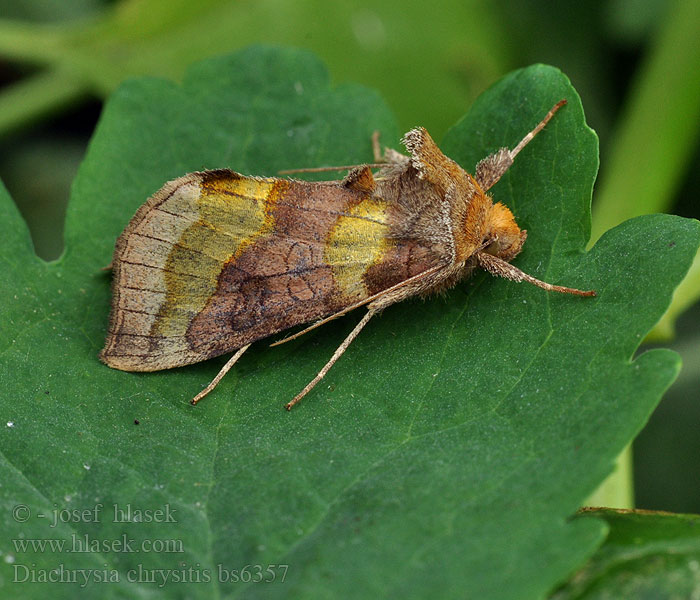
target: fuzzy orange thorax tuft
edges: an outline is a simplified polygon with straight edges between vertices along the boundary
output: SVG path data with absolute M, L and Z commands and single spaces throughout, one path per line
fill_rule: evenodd
M 508 261 L 515 257 L 520 251 L 525 240 L 526 232 L 520 230 L 510 210 L 504 205 L 499 202 L 492 206 L 489 218 L 489 237 L 494 240 L 485 250 L 489 253 Z

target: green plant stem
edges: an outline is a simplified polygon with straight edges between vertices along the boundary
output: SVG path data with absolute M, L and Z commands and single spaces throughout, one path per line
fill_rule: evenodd
M 630 508 L 634 507 L 633 468 L 632 446 L 629 446 L 617 457 L 615 470 L 597 489 L 587 500 L 586 506 L 601 507 Z
M 605 168 L 593 210 L 592 242 L 596 241 L 605 231 L 627 219 L 638 215 L 664 211 L 668 209 L 691 156 L 699 133 L 700 105 L 700 78 L 697 71 L 700 60 L 700 45 L 697 34 L 700 29 L 700 4 L 695 0 L 678 0 L 669 6 L 667 17 L 652 44 L 648 58 L 640 70 L 631 91 L 609 151 L 609 156 L 604 159 Z
M 0 95 L 0 137 L 12 130 L 20 127 L 73 102 L 78 98 L 86 94 L 85 84 L 60 71 L 47 71 L 22 80 L 14 85 L 5 88 Z
M 700 297 L 700 253 L 698 253 L 695 258 L 688 273 L 674 293 L 672 302 L 668 309 L 661 319 L 647 337 L 649 341 L 658 342 L 668 340 L 673 338 L 675 334 L 675 323 L 678 316 L 695 303 Z
M 700 30 L 700 4 L 695 0 L 678 0 L 668 7 L 667 18 L 662 24 L 633 86 L 609 150 L 609 156 L 603 160 L 606 165 L 594 206 L 591 243 L 595 242 L 604 232 L 627 219 L 638 215 L 668 210 L 698 138 L 700 111 L 700 78 L 696 75 L 700 60 L 700 44 L 696 33 Z M 633 508 L 632 452 L 629 447 L 618 457 L 616 470 L 588 500 L 591 505 L 624 508 Z M 655 337 L 671 337 L 676 316 L 700 297 L 700 263 L 697 257 L 684 281 L 675 292 L 671 306 L 651 335 Z
M 626 219 L 642 214 L 665 211 L 669 209 L 697 142 L 700 131 L 700 78 L 696 72 L 700 63 L 700 45 L 697 34 L 700 29 L 700 4 L 695 0 L 678 0 L 669 6 L 665 23 L 661 26 L 646 63 L 642 66 L 610 148 L 610 156 L 604 161 L 607 165 L 593 209 L 592 242 L 598 239 L 602 233 Z M 671 306 L 648 337 L 656 341 L 673 338 L 675 321 L 678 315 L 700 298 L 700 253 L 688 274 L 675 293 Z
M 37 64 L 55 64 L 59 56 L 62 56 L 65 43 L 66 32 L 70 30 L 69 26 L 61 25 L 51 25 L 21 22 L 12 20 L 0 19 L 0 55 L 5 59 Z

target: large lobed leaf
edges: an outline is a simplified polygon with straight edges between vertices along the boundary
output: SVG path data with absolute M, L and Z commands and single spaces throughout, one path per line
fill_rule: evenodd
M 111 97 L 75 184 L 66 227 L 66 252 L 60 261 L 46 265 L 33 255 L 27 232 L 6 193 L 2 203 L 2 267 L 0 451 L 2 522 L 0 584 L 18 598 L 73 598 L 79 583 L 11 583 L 41 569 L 100 569 L 120 582 L 88 584 L 99 598 L 168 597 L 419 597 L 540 598 L 593 554 L 606 532 L 602 521 L 567 519 L 611 469 L 614 457 L 636 434 L 680 367 L 675 353 L 657 349 L 630 360 L 641 339 L 663 312 L 698 247 L 698 223 L 669 216 L 640 217 L 611 231 L 587 254 L 590 196 L 597 165 L 597 139 L 585 124 L 579 98 L 565 77 L 554 68 L 537 66 L 511 74 L 485 93 L 443 143 L 444 150 L 469 170 L 490 151 L 515 143 L 562 97 L 569 101 L 492 191 L 496 199 L 509 205 L 530 236 L 516 264 L 541 279 L 599 291 L 596 300 L 563 296 L 479 274 L 442 297 L 405 302 L 373 320 L 317 389 L 289 414 L 281 408 L 314 375 L 361 314 L 353 314 L 289 344 L 271 350 L 262 342 L 249 351 L 214 393 L 195 409 L 186 402 L 217 372 L 222 360 L 156 374 L 131 374 L 110 370 L 97 360 L 107 322 L 110 277 L 100 269 L 109 263 L 114 240 L 138 206 L 168 179 L 202 168 L 229 167 L 245 173 L 273 175 L 281 168 L 369 161 L 371 131 L 381 129 L 384 143 L 398 144 L 392 116 L 376 93 L 354 86 L 330 87 L 324 68 L 309 54 L 292 50 L 256 48 L 194 66 L 181 86 L 155 79 L 132 80 Z M 131 539 L 140 553 L 108 548 L 82 554 L 21 549 L 12 539 L 82 539 L 86 534 L 96 541 Z M 274 583 L 221 582 L 220 574 L 248 566 L 289 565 L 284 582 L 278 566 Z M 114 509 L 156 510 L 168 506 L 175 523 L 115 522 Z M 176 540 L 176 552 L 148 551 L 153 540 Z M 69 520 L 50 528 L 53 510 L 92 511 L 59 513 Z

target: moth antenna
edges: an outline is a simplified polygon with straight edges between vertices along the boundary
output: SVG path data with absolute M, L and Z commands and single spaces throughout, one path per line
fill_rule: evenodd
M 558 110 L 567 103 L 567 99 L 562 99 L 553 106 L 537 126 L 524 137 L 510 153 L 511 160 L 513 160 L 518 153 L 544 128 Z
M 523 138 L 512 151 L 507 148 L 502 148 L 480 161 L 476 168 L 476 180 L 485 192 L 498 182 L 503 174 L 508 170 L 513 163 L 516 155 L 541 131 L 559 109 L 568 102 L 564 98 L 552 107 L 539 124 L 523 137 Z
M 493 275 L 503 277 L 518 282 L 525 281 L 545 290 L 587 297 L 594 297 L 597 295 L 594 290 L 584 291 L 572 288 L 550 284 L 542 281 L 524 272 L 515 266 L 493 255 L 479 251 L 477 258 L 479 265 Z
M 226 363 L 221 369 L 214 379 L 210 383 L 207 387 L 194 397 L 190 402 L 192 405 L 196 405 L 199 401 L 211 392 L 218 384 L 221 380 L 250 346 L 252 344 L 247 344 L 239 349 Z

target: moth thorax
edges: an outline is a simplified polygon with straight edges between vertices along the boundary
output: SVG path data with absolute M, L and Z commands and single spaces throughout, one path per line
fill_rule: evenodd
M 495 203 L 491 208 L 488 224 L 486 238 L 488 240 L 492 240 L 490 244 L 484 248 L 485 252 L 497 256 L 506 261 L 512 260 L 520 251 L 525 241 L 527 234 L 526 230 L 520 230 L 511 212 L 507 207 L 500 203 Z

